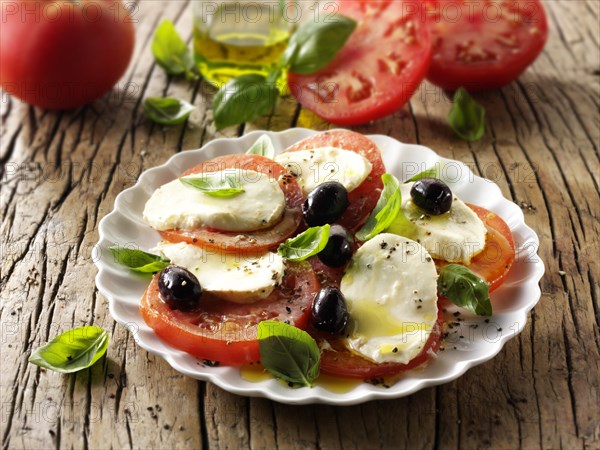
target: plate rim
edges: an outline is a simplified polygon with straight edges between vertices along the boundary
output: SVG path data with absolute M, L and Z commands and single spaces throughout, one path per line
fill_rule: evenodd
M 502 334 L 492 351 L 466 361 L 460 361 L 453 364 L 451 373 L 435 378 L 417 380 L 413 386 L 400 392 L 363 383 L 359 387 L 368 386 L 367 391 L 355 393 L 356 389 L 341 394 L 330 391 L 320 387 L 291 389 L 286 387 L 284 392 L 289 395 L 281 395 L 282 384 L 273 379 L 260 382 L 252 382 L 253 387 L 232 385 L 224 380 L 220 369 L 240 372 L 238 367 L 207 368 L 208 372 L 199 373 L 188 369 L 180 364 L 178 357 L 197 359 L 163 343 L 168 351 L 161 351 L 151 346 L 141 337 L 140 328 L 131 326 L 131 322 L 125 319 L 117 309 L 119 301 L 104 284 L 103 279 L 110 268 L 98 255 L 111 243 L 107 236 L 110 220 L 119 215 L 124 216 L 120 208 L 127 196 L 132 196 L 144 189 L 143 183 L 157 174 L 171 170 L 178 160 L 202 155 L 226 143 L 248 141 L 263 134 L 294 138 L 296 142 L 307 137 L 325 132 L 303 128 L 291 128 L 280 131 L 254 130 L 242 136 L 228 138 L 224 137 L 211 140 L 198 149 L 185 150 L 171 156 L 163 163 L 143 171 L 133 185 L 123 190 L 115 197 L 113 209 L 102 218 L 98 226 L 99 239 L 95 246 L 96 255 L 93 259 L 98 271 L 95 277 L 95 283 L 98 290 L 109 302 L 109 312 L 115 321 L 129 330 L 137 346 L 162 358 L 176 371 L 192 378 L 210 382 L 231 393 L 252 397 L 263 397 L 283 403 L 292 404 L 309 404 L 320 403 L 338 405 L 351 405 L 374 400 L 400 398 L 414 393 L 425 388 L 450 382 L 462 376 L 466 371 L 495 357 L 509 340 L 518 335 L 525 328 L 529 313 L 539 301 L 541 297 L 539 282 L 545 271 L 545 266 L 538 254 L 539 239 L 535 231 L 526 224 L 523 212 L 515 203 L 505 197 L 496 183 L 474 174 L 466 164 L 460 161 L 442 157 L 433 150 L 420 144 L 408 144 L 386 135 L 378 134 L 365 134 L 365 136 L 376 141 L 390 140 L 395 144 L 412 147 L 437 159 L 458 164 L 468 170 L 467 174 L 476 180 L 489 182 L 500 202 L 511 211 L 511 217 L 515 223 L 513 233 L 517 228 L 525 237 L 524 242 L 535 247 L 534 271 L 518 286 L 521 288 L 530 287 L 527 304 L 517 309 L 513 314 L 519 313 L 518 325 L 514 332 Z M 149 328 L 145 324 L 138 310 L 139 319 L 144 327 Z M 154 339 L 161 340 L 151 331 Z M 155 231 L 147 227 L 149 231 Z

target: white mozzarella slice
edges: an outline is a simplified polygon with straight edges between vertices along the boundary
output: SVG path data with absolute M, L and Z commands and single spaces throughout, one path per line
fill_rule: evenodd
M 144 219 L 149 225 L 158 230 L 180 229 L 190 229 L 205 226 L 225 231 L 253 231 L 274 226 L 281 218 L 285 209 L 285 197 L 276 179 L 271 175 L 248 170 L 232 169 L 213 173 L 218 176 L 233 177 L 242 184 L 244 192 L 231 197 L 215 197 L 208 195 L 197 189 L 186 186 L 177 179 L 158 188 L 146 203 L 143 215 Z M 194 178 L 200 175 L 193 175 L 185 178 Z
M 186 268 L 197 277 L 202 289 L 225 300 L 238 303 L 252 303 L 268 297 L 274 289 L 282 280 L 284 272 L 283 258 L 276 253 L 268 252 L 258 257 L 243 257 L 233 254 L 220 254 L 208 251 L 196 246 L 184 243 L 175 243 L 161 242 L 155 249 L 174 264 Z
M 321 183 L 328 181 L 338 181 L 350 192 L 360 185 L 368 176 L 372 170 L 372 166 L 369 160 L 355 152 L 334 147 L 324 147 L 315 149 L 290 152 L 284 152 L 276 156 L 275 160 L 295 176 L 305 196 Z
M 435 265 L 431 257 L 423 247 L 415 241 L 390 233 L 383 233 L 366 242 L 355 254 L 342 279 L 340 288 L 346 299 L 350 316 L 349 335 L 345 341 L 350 349 L 368 359 L 378 363 L 387 362 L 407 363 L 422 351 L 432 331 L 437 319 L 437 275 Z
M 414 183 L 408 183 L 401 186 L 402 196 L 402 210 L 408 222 L 401 218 L 388 229 L 389 232 L 400 234 L 415 240 L 425 247 L 434 258 L 452 262 L 462 262 L 468 264 L 473 257 L 482 251 L 485 246 L 487 229 L 484 224 L 473 210 L 455 195 L 449 212 L 437 216 L 428 214 L 412 202 L 410 195 L 410 189 Z

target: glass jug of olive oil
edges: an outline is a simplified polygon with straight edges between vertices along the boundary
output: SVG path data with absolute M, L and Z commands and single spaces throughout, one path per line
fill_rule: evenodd
M 298 12 L 289 7 L 287 0 L 197 0 L 193 2 L 194 14 L 194 51 L 196 63 L 201 74 L 209 81 L 219 86 L 231 78 L 246 74 L 255 73 L 267 75 L 276 64 L 286 47 L 292 28 L 298 19 Z

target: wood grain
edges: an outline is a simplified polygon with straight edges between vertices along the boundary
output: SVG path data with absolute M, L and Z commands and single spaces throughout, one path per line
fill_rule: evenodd
M 111 320 L 105 299 L 95 290 L 93 256 L 99 219 L 112 210 L 116 194 L 133 184 L 141 172 L 165 161 L 172 153 L 198 147 L 216 137 L 235 136 L 256 129 L 282 130 L 296 125 L 321 130 L 332 127 L 288 98 L 282 99 L 271 116 L 222 132 L 215 131 L 210 108 L 211 88 L 201 81 L 194 84 L 168 77 L 154 64 L 149 48 L 153 30 L 162 18 L 172 18 L 183 35 L 191 39 L 190 4 L 182 1 L 138 1 L 134 60 L 115 91 L 89 106 L 67 112 L 40 111 L 4 94 L 0 111 L 2 126 L 0 133 L 2 239 L 0 261 L 2 347 L 1 396 L 2 445 L 4 449 L 95 448 L 328 448 L 490 448 L 509 449 L 600 448 L 600 312 L 598 280 L 600 155 L 600 50 L 600 1 L 545 1 L 551 22 L 551 36 L 543 55 L 518 81 L 498 91 L 477 96 L 486 109 L 488 128 L 484 139 L 471 145 L 455 139 L 445 123 L 450 104 L 444 93 L 425 83 L 407 106 L 390 117 L 355 129 L 370 134 L 381 133 L 406 142 L 417 142 L 435 149 L 441 155 L 466 161 L 474 171 L 497 182 L 505 196 L 521 206 L 529 224 L 540 236 L 539 254 L 547 266 L 541 283 L 542 297 L 523 333 L 510 341 L 496 358 L 469 371 L 456 381 L 396 400 L 371 402 L 351 407 L 282 405 L 263 399 L 243 398 L 180 375 L 164 362 L 137 347 L 131 333 Z M 82 324 L 94 324 L 109 330 L 111 342 L 106 359 L 89 370 L 65 377 L 26 363 L 31 351 L 58 333 Z M 150 95 L 171 95 L 191 101 L 198 107 L 187 125 L 167 128 L 149 124 L 142 115 L 141 100 Z

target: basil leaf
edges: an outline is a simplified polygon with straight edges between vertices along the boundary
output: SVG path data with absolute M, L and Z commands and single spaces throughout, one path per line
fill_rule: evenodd
M 293 238 L 289 239 L 278 247 L 278 253 L 285 258 L 294 261 L 302 261 L 312 256 L 317 254 L 324 249 L 327 244 L 329 238 L 330 224 L 309 228 Z
M 119 246 L 113 246 L 109 248 L 115 260 L 115 261 L 129 268 L 134 271 L 141 273 L 156 273 L 169 266 L 170 261 L 159 256 L 148 253 L 140 250 L 127 248 Z
M 338 15 L 328 18 L 324 21 L 305 21 L 292 36 L 282 57 L 281 64 L 288 67 L 291 72 L 305 75 L 313 73 L 328 65 L 334 58 L 345 44 L 357 25 L 356 21 L 348 17 Z
M 268 83 L 264 76 L 256 74 L 248 74 L 230 80 L 218 91 L 213 100 L 213 109 L 215 125 L 218 130 L 234 125 L 254 120 L 272 110 L 280 93 L 274 83 Z
M 151 47 L 152 52 L 157 63 L 170 75 L 178 75 L 183 73 L 190 80 L 194 80 L 199 77 L 191 70 L 195 67 L 192 52 L 178 34 L 171 20 L 166 19 L 162 21 L 156 29 Z
M 265 134 L 260 137 L 252 146 L 247 152 L 247 154 L 255 154 L 269 158 L 273 159 L 275 155 L 275 149 L 271 140 L 268 135 Z
M 29 362 L 44 368 L 63 373 L 72 373 L 90 367 L 100 359 L 105 353 L 107 349 L 109 340 L 108 333 L 101 328 L 94 326 L 85 326 L 73 329 L 61 334 L 48 343 L 34 351 L 29 358 Z
M 261 361 L 265 368 L 279 378 L 289 382 L 311 387 L 319 372 L 320 351 L 314 339 L 306 332 L 283 322 L 271 321 L 259 322 L 258 329 L 259 348 Z
M 468 141 L 475 141 L 480 139 L 484 135 L 485 127 L 484 116 L 485 118 L 485 109 L 475 101 L 462 86 L 454 94 L 453 104 L 448 116 L 448 120 L 455 133 L 462 139 Z
M 189 116 L 189 115 L 196 108 L 188 102 L 174 98 L 166 97 L 167 98 L 153 97 L 149 97 L 144 100 L 143 104 L 144 112 L 147 118 L 161 125 L 174 125 L 183 123 Z
M 487 316 L 492 316 L 492 305 L 490 300 L 488 283 L 466 267 L 458 264 L 450 264 L 445 266 L 440 270 L 437 284 L 438 286 L 438 294 L 447 298 L 455 304 L 472 312 L 478 315 Z
M 240 181 L 233 176 L 227 176 L 223 177 L 222 174 L 205 174 L 198 177 L 191 176 L 179 178 L 179 181 L 187 187 L 190 187 L 201 191 L 205 194 L 214 197 L 232 197 L 244 192 L 245 192 Z
M 417 174 L 409 179 L 405 181 L 405 183 L 414 182 L 420 180 L 424 178 L 428 178 L 441 179 L 441 166 L 438 162 L 435 165 Z
M 369 240 L 389 227 L 397 216 L 400 210 L 402 199 L 399 182 L 392 174 L 385 174 L 381 176 L 384 186 L 377 204 L 371 214 L 364 226 L 357 232 L 356 236 L 359 240 L 364 241 Z

